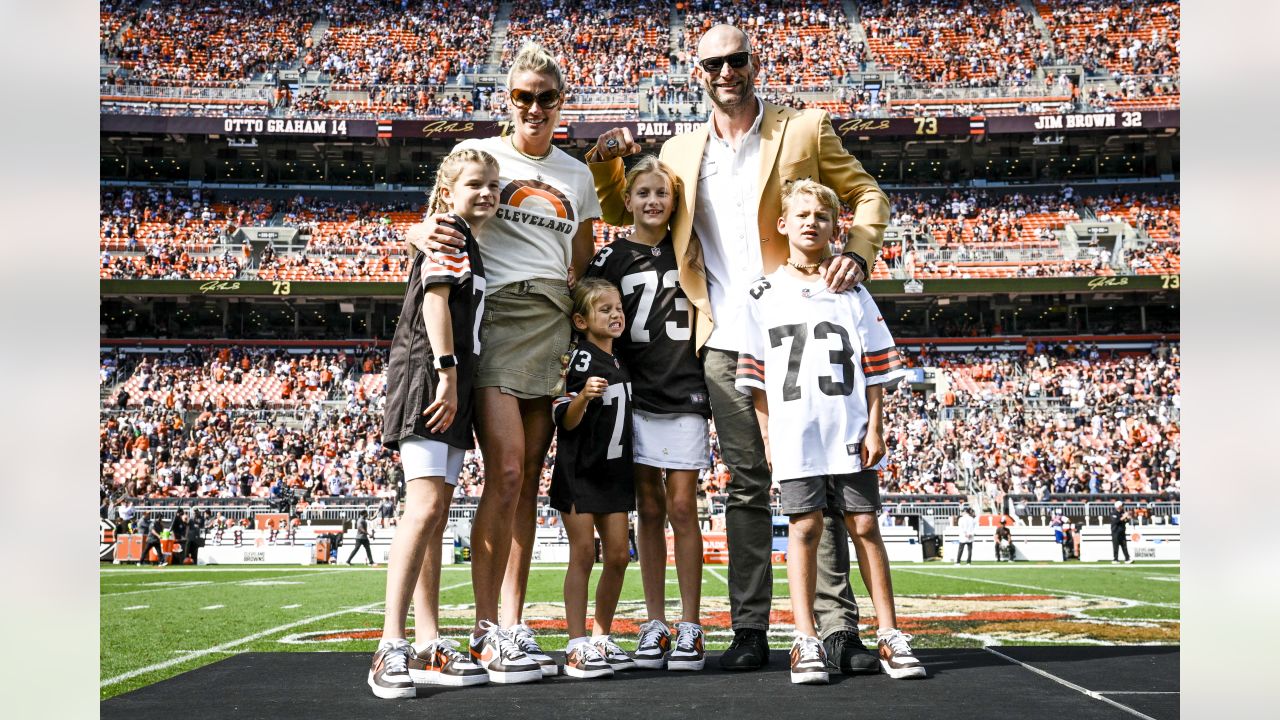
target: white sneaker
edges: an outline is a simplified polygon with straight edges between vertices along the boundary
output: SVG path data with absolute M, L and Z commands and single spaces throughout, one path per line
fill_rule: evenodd
M 589 641 L 594 644 L 614 671 L 634 670 L 637 666 L 634 660 L 618 645 L 612 639 L 610 634 L 593 638 Z
M 700 625 L 690 622 L 681 622 L 676 624 L 676 636 L 675 645 L 668 655 L 667 662 L 668 669 L 674 671 L 701 671 L 705 665 L 705 636 Z
M 895 629 L 877 632 L 879 656 L 882 668 L 890 677 L 897 679 L 921 677 L 926 676 L 926 669 L 914 655 L 909 643 L 912 636 Z
M 512 638 L 496 624 L 483 619 L 479 624 L 484 633 L 478 637 L 471 637 L 469 645 L 469 653 L 473 661 L 486 670 L 491 683 L 511 684 L 535 681 L 542 679 L 542 672 L 538 664 L 527 657 Z
M 610 677 L 614 676 L 614 671 L 600 651 L 591 641 L 581 642 L 566 650 L 565 676 L 573 678 L 591 678 Z
M 512 638 L 529 659 L 539 664 L 544 677 L 559 675 L 559 667 L 553 658 L 543 652 L 538 643 L 532 629 L 523 622 L 506 629 Z
M 420 650 L 414 649 L 408 660 L 408 673 L 415 683 L 451 686 L 469 686 L 486 683 L 490 680 L 486 670 L 459 651 L 459 642 L 448 638 L 438 638 L 429 642 Z
M 387 699 L 411 698 L 416 696 L 416 689 L 407 667 L 412 648 L 406 640 L 398 640 L 381 645 L 372 658 L 371 666 L 367 678 L 367 682 L 372 691 L 377 697 Z
M 665 657 L 671 645 L 671 636 L 669 627 L 662 621 L 655 619 L 641 625 L 636 650 L 633 656 L 636 667 L 644 669 L 662 669 L 665 664 Z
M 817 637 L 797 635 L 790 650 L 790 676 L 792 684 L 828 684 L 829 680 L 825 649 L 822 643 Z

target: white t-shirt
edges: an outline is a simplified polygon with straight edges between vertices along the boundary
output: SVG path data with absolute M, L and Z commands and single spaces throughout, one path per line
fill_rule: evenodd
M 477 239 L 486 272 L 486 297 L 511 282 L 537 278 L 565 280 L 572 256 L 572 240 L 580 224 L 602 215 L 591 174 L 586 165 L 554 146 L 546 160 L 533 161 L 518 153 L 506 137 L 462 140 L 453 150 L 474 149 L 486 151 L 498 160 L 500 171 L 500 198 L 496 217 L 487 223 Z
M 860 452 L 867 428 L 866 386 L 891 382 L 905 372 L 904 363 L 873 299 L 862 285 L 846 293 L 830 293 L 821 279 L 810 283 L 788 275 L 785 266 L 750 285 L 742 328 L 743 348 L 740 352 L 735 385 L 746 394 L 754 388 L 765 389 L 769 408 L 769 435 L 774 481 L 862 471 Z

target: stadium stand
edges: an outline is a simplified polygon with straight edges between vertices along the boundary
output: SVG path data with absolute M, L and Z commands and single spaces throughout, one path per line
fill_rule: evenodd
M 561 60 L 566 83 L 578 96 L 570 99 L 565 112 L 585 110 L 584 88 L 614 89 L 630 88 L 633 94 L 641 79 L 664 73 L 669 67 L 669 27 L 667 13 L 653 11 L 652 4 L 633 0 L 516 0 L 512 5 L 509 30 L 502 48 L 501 67 L 504 74 L 522 44 L 531 40 L 543 44 Z
M 100 433 L 103 492 L 140 497 L 269 497 L 281 482 L 309 497 L 374 495 L 385 486 L 394 456 L 379 449 L 380 411 L 385 398 L 385 350 L 358 348 L 320 351 L 304 348 L 222 346 L 190 346 L 177 352 L 104 350 L 100 361 L 104 397 Z M 911 392 L 904 386 L 886 396 L 886 424 L 890 458 L 881 489 L 894 493 L 982 496 L 997 506 L 1005 494 L 1092 493 L 1179 493 L 1180 356 L 1177 344 L 1156 343 L 1149 351 L 1122 353 L 1083 343 L 1030 343 L 1024 353 L 985 351 L 954 352 L 925 344 L 906 354 L 913 366 L 938 368 L 945 379 L 932 394 Z M 483 463 L 477 452 L 469 452 L 458 495 L 476 498 L 483 488 Z M 712 465 L 701 481 L 710 495 L 722 494 L 725 479 L 717 442 L 713 442 Z M 556 452 L 553 446 L 544 469 L 544 494 Z
M 398 0 L 358 0 L 327 5 L 324 12 L 331 23 L 319 42 L 303 56 L 303 70 L 319 73 L 334 83 L 333 91 L 344 89 L 358 90 L 377 85 L 439 85 L 460 72 L 472 72 L 487 56 L 497 4 L 494 0 L 463 0 L 459 2 L 418 2 L 407 4 Z M 394 103 L 387 106 L 394 111 L 404 106 Z
M 155 0 L 143 10 L 103 8 L 108 34 L 114 26 L 119 32 L 105 48 L 107 61 L 120 67 L 119 77 L 142 83 L 191 86 L 248 80 L 259 74 L 282 67 L 297 59 L 300 47 L 311 28 L 319 4 L 307 1 L 277 5 L 263 0 L 244 2 L 228 0 Z M 131 21 L 120 31 L 124 16 Z
M 712 25 L 726 22 L 739 26 L 751 35 L 755 52 L 762 65 L 759 83 L 765 87 L 786 86 L 827 87 L 852 73 L 862 70 L 868 57 L 865 45 L 854 38 L 849 20 L 840 2 L 829 0 L 805 0 L 801 3 L 770 0 L 746 4 L 721 3 L 714 0 L 694 0 L 686 4 L 683 39 L 686 57 L 696 56 L 698 39 Z
M 893 0 L 882 4 L 865 2 L 861 7 L 862 24 L 867 36 L 868 53 L 881 67 L 895 70 L 912 80 L 965 87 L 1023 83 L 1031 79 L 1039 63 L 1050 56 L 1048 43 L 1042 38 L 1031 17 L 1014 0 L 943 1 Z

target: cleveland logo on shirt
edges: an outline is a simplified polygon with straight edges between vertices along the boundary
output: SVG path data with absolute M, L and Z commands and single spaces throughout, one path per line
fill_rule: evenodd
M 572 205 L 562 192 L 550 185 L 536 180 L 513 180 L 504 187 L 501 193 L 497 217 L 507 220 L 538 227 L 545 227 L 567 235 L 573 234 L 576 228 L 575 218 Z

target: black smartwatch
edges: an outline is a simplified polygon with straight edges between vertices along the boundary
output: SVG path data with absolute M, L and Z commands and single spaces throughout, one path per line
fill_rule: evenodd
M 434 365 L 435 369 L 447 369 L 456 367 L 458 363 L 457 355 L 449 354 L 447 355 L 439 355 L 435 358 Z
M 839 254 L 852 258 L 858 266 L 862 269 L 864 276 L 868 275 L 867 261 L 854 251 L 845 251 Z

